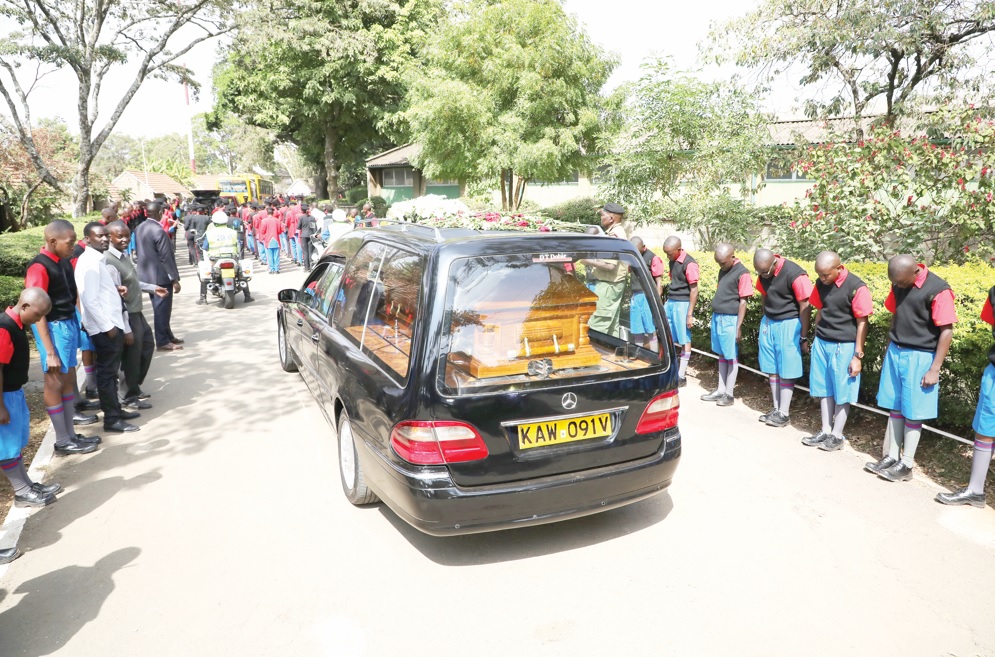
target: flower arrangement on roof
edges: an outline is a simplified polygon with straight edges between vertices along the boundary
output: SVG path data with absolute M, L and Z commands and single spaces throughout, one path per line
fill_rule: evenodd
M 510 214 L 494 211 L 488 212 L 477 212 L 459 213 L 454 215 L 429 217 L 419 220 L 419 224 L 440 228 L 460 228 L 483 231 L 495 230 L 508 231 L 539 232 L 579 232 L 585 230 L 587 226 L 569 222 L 558 221 L 543 215 Z
M 469 208 L 462 202 L 457 199 L 451 199 L 438 195 L 427 195 L 418 198 L 402 201 L 392 204 L 387 213 L 386 218 L 398 221 L 415 222 L 431 218 L 457 216 L 470 213 Z

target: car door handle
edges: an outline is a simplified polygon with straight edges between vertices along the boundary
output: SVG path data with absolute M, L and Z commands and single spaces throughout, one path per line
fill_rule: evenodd
M 320 332 L 316 332 L 311 336 L 311 340 L 315 343 L 318 343 L 320 338 Z
M 298 318 L 296 323 L 297 327 L 302 327 L 304 323 L 303 319 Z

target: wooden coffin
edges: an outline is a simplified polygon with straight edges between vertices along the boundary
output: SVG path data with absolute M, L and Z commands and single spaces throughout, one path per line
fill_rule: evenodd
M 556 265 L 548 265 L 548 277 L 536 276 L 535 268 L 513 271 L 502 277 L 500 286 L 485 300 L 474 306 L 472 321 L 459 327 L 462 345 L 473 344 L 468 353 L 454 353 L 450 360 L 478 379 L 528 373 L 530 361 L 549 360 L 554 370 L 593 366 L 601 363 L 601 356 L 590 343 L 588 337 L 588 319 L 596 310 L 597 296 L 571 274 Z

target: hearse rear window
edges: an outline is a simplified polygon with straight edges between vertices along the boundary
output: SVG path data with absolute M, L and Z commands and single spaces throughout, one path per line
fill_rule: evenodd
M 332 321 L 365 353 L 389 372 L 395 373 L 402 379 L 407 376 L 409 365 L 414 322 L 418 314 L 419 297 L 424 269 L 424 260 L 421 256 L 376 242 L 366 243 L 349 263 L 342 279 L 343 283 L 332 313 Z
M 532 254 L 467 258 L 455 261 L 449 272 L 442 358 L 438 384 L 443 395 L 526 388 L 574 378 L 601 375 L 623 375 L 670 363 L 663 324 L 655 307 L 649 303 L 643 290 L 656 290 L 634 257 L 620 252 Z

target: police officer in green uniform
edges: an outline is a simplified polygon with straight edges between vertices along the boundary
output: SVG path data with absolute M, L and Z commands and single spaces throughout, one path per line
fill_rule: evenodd
M 223 257 L 238 258 L 239 245 L 238 240 L 238 233 L 233 229 L 227 226 L 227 215 L 218 211 L 212 217 L 212 226 L 206 230 L 202 245 L 207 259 Z M 207 282 L 202 279 L 198 304 L 206 304 Z M 248 283 L 242 288 L 244 295 L 244 299 L 246 303 L 254 301 L 250 294 Z

